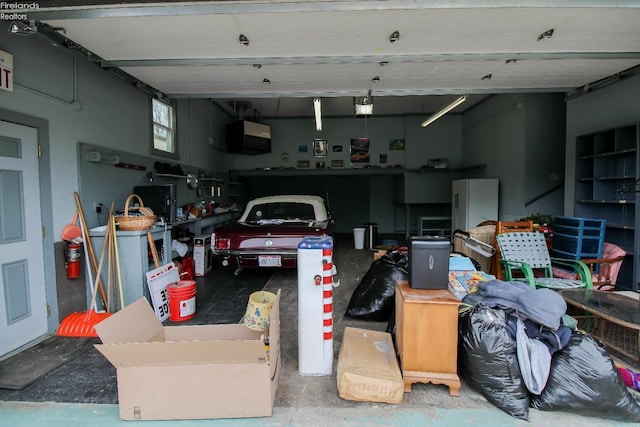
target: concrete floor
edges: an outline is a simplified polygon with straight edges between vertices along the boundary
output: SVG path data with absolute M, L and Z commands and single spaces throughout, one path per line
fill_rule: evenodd
M 338 270 L 341 285 L 334 290 L 334 373 L 329 376 L 300 376 L 297 367 L 297 276 L 295 271 L 275 272 L 264 288 L 270 290 L 281 289 L 281 334 L 282 370 L 272 417 L 243 419 L 193 420 L 167 421 L 162 422 L 144 421 L 147 426 L 213 425 L 218 426 L 304 426 L 308 427 L 333 425 L 346 426 L 449 426 L 472 425 L 507 426 L 557 426 L 578 425 L 582 427 L 595 426 L 620 426 L 629 424 L 561 412 L 547 412 L 531 409 L 529 422 L 517 419 L 503 412 L 463 382 L 459 397 L 451 397 L 446 386 L 429 384 L 414 384 L 411 393 L 405 393 L 403 403 L 398 405 L 347 401 L 337 395 L 335 371 L 343 332 L 346 325 L 375 330 L 386 330 L 387 323 L 349 319 L 343 316 L 354 290 L 370 266 L 374 256 L 370 250 L 354 250 L 349 236 L 337 236 L 333 261 Z M 8 401 L 0 403 L 0 418 L 3 425 L 19 426 L 112 426 L 130 423 L 119 420 L 117 405 L 106 404 L 41 403 Z

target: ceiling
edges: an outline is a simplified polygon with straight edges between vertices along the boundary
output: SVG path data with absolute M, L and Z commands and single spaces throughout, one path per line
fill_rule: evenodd
M 39 33 L 107 69 L 133 78 L 140 87 L 170 98 L 209 98 L 239 116 L 283 117 L 313 115 L 312 98 L 322 98 L 323 115 L 354 115 L 354 97 L 359 99 L 371 93 L 375 114 L 426 114 L 437 111 L 461 95 L 470 95 L 467 101 L 453 111 L 461 112 L 494 93 L 562 92 L 573 96 L 640 71 L 640 1 L 442 1 L 391 0 L 387 1 L 259 1 L 123 2 L 66 0 L 50 8 L 44 0 L 28 17 L 36 20 Z M 240 42 L 241 34 L 248 39 L 248 44 Z

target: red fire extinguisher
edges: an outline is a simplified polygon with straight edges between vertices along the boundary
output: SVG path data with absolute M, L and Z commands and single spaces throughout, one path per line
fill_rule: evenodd
M 65 257 L 66 263 L 65 265 L 67 273 L 67 278 L 72 279 L 78 278 L 80 275 L 80 261 L 81 253 L 79 244 L 69 243 L 65 248 Z

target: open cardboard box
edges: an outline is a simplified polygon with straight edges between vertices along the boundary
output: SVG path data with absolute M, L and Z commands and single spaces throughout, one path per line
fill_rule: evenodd
M 157 420 L 254 417 L 271 416 L 281 369 L 279 304 L 280 290 L 271 311 L 269 332 L 252 331 L 243 324 L 163 326 L 145 298 L 140 299 L 96 325 L 96 330 L 103 343 L 95 346 L 117 369 L 118 393 L 120 416 L 122 420 Z M 264 338 L 267 333 L 269 341 L 267 348 Z

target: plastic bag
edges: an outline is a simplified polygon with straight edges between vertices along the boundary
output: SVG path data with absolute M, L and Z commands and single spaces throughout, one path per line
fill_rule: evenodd
M 640 422 L 640 407 L 626 388 L 625 384 L 606 349 L 588 334 L 574 332 L 568 344 L 560 351 L 553 354 L 550 377 L 545 388 L 540 396 L 533 396 L 531 400 L 531 406 L 541 410 L 559 410 L 576 413 L 585 416 L 591 416 L 629 422 Z
M 506 311 L 501 309 L 492 309 L 483 304 L 479 304 L 474 306 L 460 316 L 459 323 L 459 356 L 458 360 L 460 375 L 468 382 L 470 386 L 477 390 L 488 400 L 504 412 L 519 419 L 528 420 L 529 412 L 529 394 L 520 372 L 517 355 L 516 340 L 509 332 L 506 326 Z
M 395 293 L 396 281 L 407 280 L 407 272 L 408 256 L 406 251 L 394 251 L 386 254 L 372 263 L 369 269 L 352 295 L 345 316 L 361 320 L 382 321 L 389 321 L 395 302 Z

